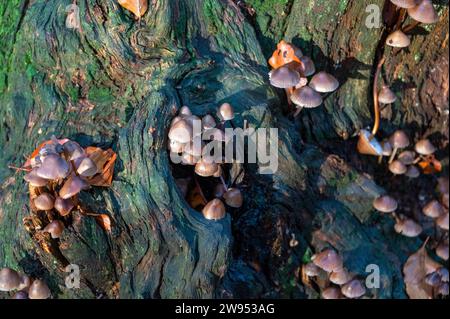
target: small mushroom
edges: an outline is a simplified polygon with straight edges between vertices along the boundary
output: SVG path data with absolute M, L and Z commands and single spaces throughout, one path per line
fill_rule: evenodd
M 415 152 L 411 151 L 404 151 L 400 153 L 397 159 L 405 165 L 411 165 L 415 162 L 416 158 L 416 156 Z
M 409 16 L 413 19 L 419 22 L 426 24 L 431 24 L 435 23 L 439 21 L 439 17 L 433 5 L 431 0 L 422 0 L 417 6 L 413 7 L 407 9 Z
M 449 229 L 449 213 L 447 212 L 441 216 L 440 217 L 436 219 L 436 225 L 440 228 L 446 231 L 450 230 Z
M 343 261 L 342 259 L 336 251 L 332 249 L 327 249 L 322 252 L 313 256 L 312 259 L 315 265 L 329 273 L 342 271 L 343 267 Z
M 29 299 L 28 296 L 28 294 L 24 291 L 20 291 L 16 292 L 13 296 L 12 299 L 19 300 L 24 300 Z
M 196 174 L 197 174 L 203 177 L 210 177 L 214 175 L 218 168 L 218 164 L 212 161 L 202 158 L 201 160 L 196 163 L 195 170 Z
M 394 103 L 397 99 L 396 95 L 394 93 L 388 86 L 384 85 L 383 86 L 379 92 L 378 95 L 379 102 L 383 104 L 390 104 Z
M 73 141 L 69 141 L 63 144 L 64 153 L 65 152 L 66 153 L 68 160 L 73 161 L 71 160 L 75 160 L 81 157 L 85 157 L 86 156 L 85 152 L 81 146 L 77 143 Z
M 333 283 L 339 285 L 343 285 L 347 283 L 355 277 L 346 270 L 344 268 L 342 271 L 338 272 L 332 272 L 330 275 L 329 280 Z
M 437 272 L 440 275 L 442 283 L 443 282 L 449 282 L 449 272 L 447 268 L 443 267 L 442 267 L 438 269 Z
M 433 200 L 427 204 L 422 210 L 423 214 L 431 218 L 437 218 L 441 216 L 445 213 L 445 211 L 441 204 L 436 200 Z
M 316 72 L 316 69 L 313 61 L 310 57 L 306 56 L 301 56 L 303 57 L 299 57 L 300 62 L 301 60 L 302 66 L 302 70 L 301 72 L 303 76 L 308 77 L 312 75 Z
M 389 139 L 390 144 L 391 144 L 394 149 L 391 155 L 389 162 L 390 163 L 393 161 L 396 155 L 398 150 L 401 149 L 408 147 L 410 143 L 409 139 L 405 132 L 401 130 L 398 130 L 393 133 Z
M 223 103 L 219 108 L 218 113 L 219 118 L 223 121 L 229 121 L 233 120 L 235 115 L 234 113 L 234 109 L 231 104 L 227 103 Z
M 314 277 L 319 275 L 320 273 L 320 268 L 313 263 L 314 262 L 310 262 L 306 264 L 302 265 L 303 271 L 308 277 Z
M 340 289 L 336 287 L 328 287 L 322 291 L 321 295 L 323 299 L 327 299 L 331 300 L 336 299 L 342 299 L 342 294 Z
M 235 208 L 239 208 L 242 206 L 243 202 L 243 197 L 241 191 L 237 188 L 230 188 L 223 196 L 224 199 L 226 204 L 231 207 Z
M 54 205 L 55 199 L 51 194 L 47 193 L 42 193 L 42 194 L 36 197 L 33 202 L 36 209 L 40 210 L 45 211 L 53 209 Z
M 30 184 L 31 186 L 40 187 L 46 186 L 48 182 L 48 180 L 37 175 L 37 169 L 35 168 L 32 170 L 24 176 L 24 180 Z
M 397 222 L 394 227 L 396 232 L 403 235 L 407 237 L 415 237 L 419 236 L 422 232 L 422 226 L 413 220 L 408 218 L 406 219 L 398 219 Z
M 437 246 L 436 250 L 436 254 L 441 258 L 446 261 L 449 259 L 449 245 L 445 243 L 441 243 Z
M 436 272 L 434 272 L 427 275 L 426 275 L 425 279 L 425 283 L 430 286 L 434 287 L 438 287 L 441 283 L 441 276 Z
M 448 296 L 449 294 L 449 284 L 447 283 L 442 283 L 438 288 L 437 293 L 443 296 Z
M 50 290 L 45 282 L 42 281 L 37 279 L 33 281 L 32 285 L 30 286 L 28 294 L 30 299 L 46 299 L 50 298 L 51 294 Z
M 60 221 L 58 220 L 54 220 L 43 229 L 43 232 L 51 233 L 50 234 L 53 239 L 57 239 L 60 238 L 60 237 L 63 232 L 65 228 L 64 224 Z
M 188 106 L 182 106 L 179 111 L 179 115 L 182 117 L 192 116 L 192 112 Z
M 15 290 L 20 286 L 21 280 L 20 276 L 15 270 L 8 268 L 4 268 L 0 270 L 0 291 L 4 292 L 8 292 L 14 290 Z
M 300 82 L 301 78 L 300 74 L 296 71 L 289 67 L 285 65 L 273 70 L 269 74 L 269 78 L 271 85 L 277 88 L 281 88 L 286 89 L 294 87 Z
M 217 124 L 214 118 L 209 113 L 202 118 L 202 128 L 203 130 L 207 130 L 215 128 Z
M 309 86 L 317 92 L 323 93 L 327 93 L 335 91 L 339 86 L 339 83 L 337 79 L 333 76 L 325 72 L 321 71 L 313 76 L 309 84 Z
M 320 94 L 308 86 L 305 86 L 298 89 L 295 89 L 291 96 L 291 101 L 295 104 L 301 107 L 306 108 L 315 108 L 319 106 L 323 103 L 323 100 Z
M 171 128 L 169 132 L 169 139 L 176 142 L 183 144 L 185 144 L 191 141 L 193 136 L 193 130 L 192 126 L 185 120 L 183 119 L 178 121 L 171 127 Z
M 220 199 L 213 199 L 212 201 L 208 202 L 206 206 L 203 208 L 202 212 L 204 217 L 209 220 L 219 220 L 225 217 L 226 216 L 226 212 L 225 207 L 223 203 Z
M 73 175 L 68 178 L 59 192 L 59 196 L 63 199 L 68 199 L 76 195 L 89 187 L 89 184 L 83 179 L 78 176 L 74 175 Z
M 348 298 L 353 299 L 359 298 L 363 296 L 366 292 L 366 290 L 364 286 L 361 282 L 360 280 L 355 279 L 342 286 L 341 289 L 342 294 Z
M 405 176 L 406 176 L 413 179 L 418 178 L 420 175 L 420 170 L 414 165 L 410 165 L 412 166 L 409 166 L 405 174 Z
M 375 156 L 383 156 L 383 148 L 382 146 L 376 138 L 376 137 L 372 135 L 369 131 L 363 129 L 363 130 L 360 131 L 359 136 L 357 147 L 359 153 L 361 154 Z
M 227 190 L 223 184 L 224 183 L 218 183 L 215 188 L 214 191 L 214 195 L 216 198 L 220 198 L 225 194 Z
M 21 290 L 28 290 L 28 289 L 31 285 L 32 284 L 32 280 L 28 275 L 24 274 L 20 274 L 20 284 L 18 288 L 16 289 Z
M 395 175 L 402 175 L 406 173 L 407 171 L 407 166 L 400 161 L 398 160 L 394 160 L 396 161 L 392 161 L 389 165 L 389 170 Z
M 448 194 L 449 192 L 449 179 L 445 177 L 439 177 L 438 180 L 438 187 L 437 187 L 440 194 Z
M 422 0 L 389 0 L 398 7 L 407 9 L 410 8 L 416 7 L 421 1 Z
M 36 175 L 42 178 L 50 180 L 54 180 L 59 179 L 66 178 L 70 171 L 68 163 L 62 158 L 56 154 L 50 154 L 43 159 L 41 166 L 36 169 Z
M 411 41 L 409 37 L 404 33 L 400 30 L 396 30 L 388 36 L 386 40 L 386 44 L 392 47 L 403 48 L 407 47 L 410 45 Z M 385 103 L 380 100 L 381 103 L 388 104 L 392 103 L 394 102 L 386 103 Z
M 434 154 L 436 151 L 436 149 L 432 143 L 427 139 L 421 139 L 423 140 L 419 140 L 415 145 L 415 149 L 418 154 L 427 156 L 430 155 Z
M 381 196 L 374 200 L 373 205 L 374 208 L 380 212 L 385 213 L 391 213 L 396 211 L 398 207 L 398 202 L 393 198 L 387 195 L 383 195 L 385 196 Z
M 81 158 L 77 159 L 76 163 L 77 171 L 78 174 L 84 177 L 91 177 L 97 174 L 98 170 L 97 166 L 93 160 L 88 157 L 84 157 L 86 158 Z

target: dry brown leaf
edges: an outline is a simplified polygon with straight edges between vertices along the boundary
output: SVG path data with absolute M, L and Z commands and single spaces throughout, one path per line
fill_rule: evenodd
M 118 0 L 118 3 L 124 8 L 132 12 L 137 18 L 141 18 L 144 15 L 148 8 L 148 0 Z
M 101 214 L 95 217 L 95 218 L 97 222 L 105 231 L 110 232 L 111 232 L 111 220 L 109 216 L 105 214 Z
M 107 187 L 111 186 L 114 170 L 114 165 L 117 158 L 117 154 L 111 149 L 105 151 L 99 148 L 95 147 L 87 147 L 85 150 L 91 160 L 92 160 L 96 163 L 99 173 L 89 180 L 90 185 L 94 186 Z
M 433 299 L 433 288 L 425 283 L 425 276 L 437 270 L 441 265 L 430 258 L 426 250 L 427 240 L 424 245 L 415 253 L 409 257 L 403 268 L 404 277 L 404 281 L 406 286 L 406 290 L 408 295 L 411 299 Z

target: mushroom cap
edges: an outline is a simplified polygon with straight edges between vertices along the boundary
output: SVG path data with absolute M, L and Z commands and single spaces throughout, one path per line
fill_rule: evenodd
M 440 217 L 436 219 L 436 222 L 437 226 L 446 231 L 450 230 L 449 229 L 449 213 L 447 212 L 441 216 Z
M 303 266 L 303 272 L 309 277 L 314 277 L 319 275 L 320 273 L 320 268 L 313 263 L 314 262 L 310 262 L 304 265 Z
M 16 289 L 20 290 L 24 290 L 29 288 L 32 282 L 31 278 L 28 275 L 24 274 L 20 274 L 20 284 L 18 288 Z
M 448 296 L 449 294 L 449 284 L 447 283 L 442 283 L 438 288 L 438 293 L 443 296 Z
M 50 298 L 51 294 L 50 290 L 45 282 L 37 279 L 33 281 L 33 282 L 29 289 L 28 296 L 29 294 L 29 299 L 46 299 Z
M 223 183 L 218 183 L 215 188 L 214 191 L 214 196 L 217 198 L 221 198 L 225 193 L 227 191 Z
M 170 128 L 171 127 L 174 125 L 174 124 L 183 119 L 183 117 L 181 116 L 177 116 L 176 117 L 175 116 L 171 122 Z
M 339 83 L 337 79 L 333 76 L 332 75 L 322 71 L 314 75 L 311 80 L 309 84 L 309 86 L 317 92 L 324 93 L 332 92 L 336 90 L 339 86 Z
M 406 9 L 415 7 L 416 6 L 420 3 L 421 0 L 390 0 L 392 3 L 401 8 L 406 8 Z
M 439 286 L 441 283 L 441 276 L 436 272 L 432 272 L 434 273 L 427 274 L 425 278 L 425 283 L 430 286 L 435 287 Z
M 197 174 L 203 177 L 210 177 L 214 175 L 218 168 L 218 164 L 212 161 L 202 158 L 201 160 L 196 163 L 195 170 L 196 174 Z
M 322 291 L 321 295 L 323 299 L 331 299 L 329 300 L 336 299 L 341 299 L 342 297 L 341 291 L 339 288 L 335 287 L 328 287 Z
M 283 88 L 283 89 L 295 87 L 300 81 L 301 79 L 300 73 L 285 65 L 273 70 L 269 73 L 269 77 L 271 85 L 278 88 Z
M 183 144 L 187 143 L 191 141 L 193 136 L 193 129 L 191 125 L 184 119 L 177 121 L 171 128 L 169 132 L 169 139 L 177 142 Z
M 405 132 L 401 130 L 398 130 L 394 132 L 389 139 L 390 144 L 395 148 L 401 149 L 404 148 L 408 147 L 410 143 L 409 139 Z
M 63 148 L 67 155 L 69 160 L 75 160 L 78 158 L 83 157 L 85 156 L 85 152 L 83 148 L 77 143 L 73 141 L 69 141 L 63 144 Z
M 88 157 L 84 157 L 86 158 L 81 158 L 77 159 L 76 163 L 77 171 L 78 174 L 84 177 L 89 177 L 93 176 L 97 174 L 98 170 L 97 166 L 93 160 Z
M 376 210 L 381 212 L 384 213 L 391 213 L 397 210 L 398 206 L 398 202 L 393 198 L 387 195 L 383 195 L 385 196 L 381 196 L 374 200 L 373 205 L 373 206 Z
M 405 174 L 405 176 L 406 176 L 413 179 L 416 178 L 418 178 L 420 175 L 420 170 L 414 165 L 410 165 L 412 166 L 408 166 L 408 168 Z
M 47 193 L 44 193 L 34 198 L 33 202 L 35 206 L 38 210 L 42 210 L 44 211 L 53 209 L 54 205 L 55 199 L 51 194 Z
M 57 197 L 55 200 L 54 207 L 59 213 L 62 216 L 67 216 L 72 210 L 75 206 L 70 198 L 68 199 L 62 199 L 61 197 Z
M 386 42 L 388 46 L 400 48 L 404 48 L 409 46 L 411 42 L 410 38 L 404 33 L 400 30 L 396 30 L 387 37 Z M 386 103 L 380 101 L 381 103 L 388 104 L 392 103 L 394 102 Z
M 315 108 L 321 105 L 323 101 L 321 95 L 310 87 L 308 86 L 304 86 L 298 89 L 295 89 L 290 98 L 293 103 L 299 106 L 306 108 Z
M 343 295 L 349 298 L 353 299 L 362 297 L 366 292 L 366 289 L 360 280 L 354 279 L 349 282 L 340 288 Z
M 379 102 L 383 104 L 390 104 L 394 103 L 397 99 L 397 98 L 393 91 L 387 86 L 383 86 L 379 92 L 378 95 Z
M 446 261 L 449 259 L 449 245 L 444 243 L 440 243 L 436 249 L 436 254 L 441 258 Z
M 193 131 L 193 136 L 197 136 L 201 134 L 202 133 L 201 124 L 201 120 L 198 116 L 194 115 L 189 115 L 191 116 L 184 116 L 183 119 L 192 127 Z
M 322 252 L 313 256 L 312 259 L 315 265 L 329 273 L 332 272 L 337 272 L 342 271 L 343 267 L 343 261 L 341 257 L 335 250 L 331 249 L 327 249 Z
M 204 130 L 208 130 L 216 127 L 217 124 L 214 118 L 214 117 L 209 114 L 206 114 L 202 119 L 202 129 Z
M 449 270 L 447 268 L 443 267 L 442 267 L 438 269 L 437 272 L 441 277 L 441 280 L 444 282 L 449 282 Z
M 234 113 L 234 109 L 231 104 L 227 103 L 223 103 L 219 108 L 218 113 L 219 118 L 223 121 L 228 121 L 234 119 L 235 114 Z
M 368 131 L 364 129 L 360 131 L 359 136 L 357 147 L 359 153 L 361 154 L 375 156 L 382 156 L 383 154 L 383 148 L 382 146 L 374 136 Z
M 54 220 L 43 229 L 44 233 L 45 232 L 51 233 L 50 234 L 53 239 L 61 238 L 60 237 L 63 232 L 65 228 L 64 224 L 60 221 L 58 220 Z
M 417 6 L 410 8 L 407 10 L 410 17 L 415 20 L 422 23 L 427 24 L 431 24 L 435 23 L 439 21 L 439 17 L 433 5 L 431 0 L 422 0 Z
M 62 158 L 56 154 L 51 154 L 42 159 L 42 164 L 36 170 L 36 175 L 42 178 L 50 180 L 54 180 L 63 178 L 67 177 L 70 171 L 68 163 Z
M 450 205 L 449 206 L 450 202 L 449 193 L 445 193 L 441 195 L 441 201 L 442 205 L 443 205 L 448 209 Z
M 444 194 L 448 194 L 449 192 L 449 181 L 448 177 L 439 177 L 438 180 L 438 189 L 439 193 Z
M 422 155 L 430 155 L 435 153 L 436 151 L 436 149 L 434 145 L 427 139 L 421 139 L 423 140 L 419 140 L 415 145 L 415 148 L 416 152 Z
M 29 299 L 28 296 L 28 294 L 24 291 L 19 291 L 17 292 L 16 292 L 12 298 L 12 299 L 21 300 Z
M 425 215 L 432 218 L 437 218 L 441 216 L 445 213 L 445 211 L 442 205 L 437 200 L 433 200 L 427 204 L 423 209 L 422 211 L 424 215 Z
M 192 114 L 192 113 L 189 107 L 187 106 L 182 106 L 179 111 L 179 115 L 182 116 L 191 116 Z
M 68 178 L 59 192 L 59 196 L 63 199 L 67 199 L 72 197 L 76 195 L 83 190 L 88 189 L 89 185 L 86 181 L 78 176 L 74 175 L 73 175 Z
M 242 206 L 243 202 L 243 196 L 241 191 L 237 188 L 230 188 L 223 196 L 224 199 L 226 204 L 231 207 L 235 208 L 239 208 Z
M 184 150 L 186 144 L 180 143 L 178 142 L 173 140 L 169 140 L 169 148 L 170 152 L 175 153 L 182 153 Z
M 395 160 L 389 164 L 389 169 L 393 174 L 398 175 L 402 175 L 406 173 L 407 171 L 407 166 L 400 161 L 399 160 Z
M 0 270 L 0 291 L 4 292 L 8 292 L 16 289 L 20 286 L 21 280 L 20 276 L 15 270 L 8 268 L 4 268 Z
M 409 165 L 413 164 L 416 158 L 416 154 L 412 151 L 404 151 L 399 154 L 397 159 L 405 165 Z
M 37 175 L 37 169 L 35 168 L 32 170 L 24 176 L 24 180 L 30 184 L 32 186 L 39 187 L 46 186 L 48 182 L 48 180 Z
M 391 156 L 393 149 L 389 141 L 386 140 L 381 143 L 381 145 L 383 150 L 382 153 L 383 156 Z
M 413 220 L 411 219 L 406 219 L 402 220 L 398 220 L 394 227 L 396 232 L 403 235 L 407 237 L 415 237 L 419 236 L 422 231 L 422 226 Z
M 313 75 L 316 71 L 315 65 L 313 61 L 310 57 L 306 56 L 301 56 L 303 57 L 299 57 L 299 59 L 302 63 L 302 69 L 301 74 L 306 77 Z
M 208 203 L 207 204 L 203 209 L 202 212 L 204 217 L 209 220 L 219 220 L 225 217 L 226 216 L 226 212 L 225 207 L 223 203 L 220 199 L 214 199 Z
M 336 272 L 332 272 L 330 275 L 329 280 L 333 283 L 339 285 L 343 285 L 347 283 L 354 278 L 354 275 L 350 274 L 347 270 L 343 269 L 341 270 L 343 271 Z

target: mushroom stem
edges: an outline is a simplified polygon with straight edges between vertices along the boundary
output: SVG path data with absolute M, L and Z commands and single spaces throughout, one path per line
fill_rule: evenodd
M 293 104 L 291 100 L 291 96 L 294 90 L 294 88 L 286 88 L 285 91 L 287 96 L 288 104 L 289 107 L 288 112 L 290 112 L 292 108 L 292 104 Z
M 228 191 L 228 186 L 225 181 L 222 172 L 219 177 L 221 181 L 221 182 L 223 185 L 226 191 L 227 189 Z
M 372 134 L 374 137 L 377 133 L 380 125 L 380 110 L 379 106 L 378 87 L 378 82 L 380 75 L 382 67 L 386 59 L 384 55 L 384 53 L 377 66 L 374 79 L 373 89 L 374 111 L 374 116 L 375 116 L 373 129 L 372 130 Z
M 419 21 L 415 21 L 405 26 L 402 31 L 405 33 L 407 33 L 412 30 L 420 24 L 420 22 Z
M 297 108 L 293 115 L 294 117 L 294 118 L 298 116 L 302 110 L 304 108 L 301 106 L 297 106 Z
M 400 8 L 399 13 L 398 19 L 395 28 L 395 30 L 399 30 L 401 28 L 401 24 L 403 23 L 407 13 L 407 10 L 403 8 Z
M 203 201 L 203 202 L 205 206 L 208 202 L 208 201 L 205 196 L 202 190 L 200 183 L 198 181 L 197 176 L 194 176 L 195 183 L 199 191 L 199 193 Z
M 396 154 L 398 150 L 398 147 L 394 147 L 393 151 L 391 155 L 388 163 L 390 164 L 391 163 L 394 161 Z
M 420 162 L 423 158 L 424 157 L 420 156 L 418 157 L 414 160 L 413 164 L 416 164 Z
M 378 164 L 381 164 L 382 163 L 383 155 L 380 155 L 378 158 Z

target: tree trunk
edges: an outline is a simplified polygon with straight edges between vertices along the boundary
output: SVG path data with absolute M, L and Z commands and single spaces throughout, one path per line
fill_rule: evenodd
M 378 43 L 385 29 L 368 29 L 365 25 L 365 9 L 371 2 L 383 6 L 384 1 L 339 0 L 330 2 L 302 0 L 247 1 L 257 12 L 252 16 L 232 0 L 150 0 L 148 12 L 138 21 L 115 1 L 79 0 L 82 30 L 67 29 L 65 7 L 72 1 L 14 0 L 0 3 L 1 66 L 0 73 L 0 266 L 7 266 L 46 280 L 56 298 L 140 298 L 317 297 L 313 290 L 303 284 L 299 274 L 306 253 L 332 246 L 343 255 L 348 269 L 363 277 L 368 264 L 376 264 L 381 268 L 382 287 L 368 293 L 375 298 L 405 298 L 401 268 L 406 259 L 424 240 L 397 236 L 392 229 L 392 220 L 372 212 L 372 200 L 386 191 L 376 184 L 381 180 L 374 160 L 357 155 L 355 137 L 359 129 L 371 124 L 371 79 Z M 275 175 L 259 175 L 256 166 L 245 165 L 245 206 L 220 222 L 207 221 L 188 205 L 175 184 L 166 150 L 168 126 L 180 105 L 189 105 L 195 114 L 213 113 L 222 102 L 230 102 L 237 112 L 236 125 L 242 127 L 245 119 L 251 127 L 279 127 L 279 169 Z M 110 214 L 113 221 L 112 233 L 106 233 L 94 220 L 75 213 L 73 225 L 65 231 L 60 243 L 61 253 L 68 262 L 81 266 L 82 284 L 81 289 L 69 289 L 64 286 L 65 273 L 58 258 L 41 250 L 24 229 L 21 220 L 30 213 L 26 186 L 20 173 L 7 168 L 8 164 L 20 166 L 33 149 L 52 135 L 74 139 L 84 146 L 112 147 L 118 156 L 112 188 L 92 189 L 81 200 L 97 212 Z M 382 134 L 386 135 L 398 127 L 405 128 L 413 136 L 431 136 L 440 149 L 448 148 L 448 1 L 440 1 L 440 22 L 415 35 L 409 50 L 391 55 L 385 69 L 386 79 L 402 98 L 383 113 Z M 297 45 L 316 62 L 316 66 L 337 76 L 342 86 L 319 109 L 303 111 L 298 119 L 292 120 L 285 116 L 285 98 L 268 85 L 267 59 L 283 37 Z M 297 247 L 289 247 L 293 235 L 300 242 Z M 389 190 L 403 184 L 398 181 L 385 187 Z

